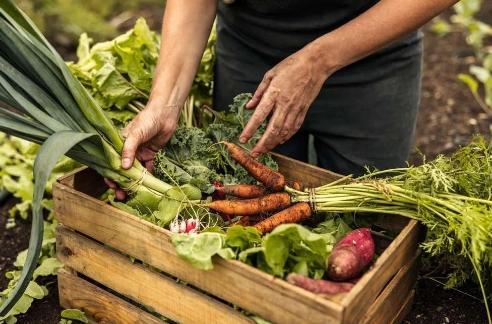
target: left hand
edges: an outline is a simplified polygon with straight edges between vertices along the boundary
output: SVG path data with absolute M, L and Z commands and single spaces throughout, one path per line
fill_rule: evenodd
M 254 157 L 268 152 L 278 145 L 284 143 L 298 131 L 302 125 L 309 107 L 318 95 L 320 90 L 330 73 L 326 73 L 319 65 L 319 60 L 308 46 L 288 57 L 267 72 L 252 98 L 246 105 L 246 109 L 256 109 L 240 136 L 240 143 L 246 143 L 269 115 L 273 112 L 265 132 L 250 154 Z

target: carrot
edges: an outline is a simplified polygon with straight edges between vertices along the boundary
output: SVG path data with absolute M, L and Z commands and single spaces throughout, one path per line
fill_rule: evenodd
M 332 295 L 336 294 L 350 291 L 355 284 L 343 282 L 334 282 L 326 280 L 316 279 L 312 279 L 296 273 L 292 273 L 287 276 L 288 282 L 304 289 L 312 292 L 317 294 L 321 294 Z
M 250 215 L 254 215 L 267 212 L 272 212 L 289 207 L 291 204 L 290 194 L 286 193 L 273 193 L 259 198 L 240 200 L 219 200 L 211 202 L 208 206 L 209 208 L 218 212 L 233 215 L 239 215 L 243 216 Z
M 257 198 L 265 195 L 266 191 L 264 187 L 256 185 L 242 184 L 235 185 L 227 185 L 220 187 L 216 187 L 215 191 L 221 193 L 239 198 L 245 198 L 243 199 L 253 198 Z
M 297 181 L 293 180 L 287 180 L 286 182 L 287 186 L 288 186 L 298 191 L 302 191 L 303 187 L 301 183 Z
M 285 179 L 283 175 L 269 168 L 256 160 L 252 157 L 245 151 L 236 145 L 228 142 L 224 142 L 232 158 L 247 170 L 251 176 L 252 176 L 257 180 L 262 183 L 267 187 L 275 191 L 280 191 L 284 189 L 285 183 Z
M 307 219 L 312 215 L 312 211 L 309 203 L 298 203 L 273 215 L 270 217 L 256 224 L 255 227 L 257 229 L 262 233 L 267 233 L 272 231 L 276 227 L 281 224 L 290 223 L 297 223 Z
M 236 225 L 249 226 L 250 224 L 250 216 L 242 216 L 238 221 L 233 224 Z

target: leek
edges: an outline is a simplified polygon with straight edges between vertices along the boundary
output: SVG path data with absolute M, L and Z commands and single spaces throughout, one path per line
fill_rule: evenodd
M 112 179 L 124 188 L 133 187 L 138 183 L 136 190 L 150 190 L 162 196 L 172 186 L 148 174 L 143 177 L 144 167 L 137 161 L 131 169 L 127 170 L 122 169 L 120 164 L 123 141 L 116 127 L 81 84 L 72 74 L 63 60 L 26 15 L 10 0 L 1 0 L 0 5 L 0 131 L 42 145 L 34 165 L 34 185 L 32 227 L 27 259 L 17 286 L 9 297 L 0 307 L 0 317 L 5 316 L 14 306 L 25 290 L 31 278 L 39 257 L 43 230 L 43 219 L 41 203 L 48 177 L 60 156 L 66 155 L 94 169 L 103 176 Z

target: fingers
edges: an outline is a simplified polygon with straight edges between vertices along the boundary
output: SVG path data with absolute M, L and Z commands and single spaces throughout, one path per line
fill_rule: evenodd
M 256 145 L 252 151 L 251 154 L 254 158 L 261 154 L 268 152 L 279 144 L 282 140 L 280 134 L 283 129 L 286 118 L 286 113 L 283 109 L 277 108 L 269 122 L 265 132 Z
M 122 166 L 124 169 L 128 169 L 133 165 L 135 157 L 136 152 L 139 146 L 143 141 L 138 133 L 130 131 L 127 134 L 124 144 L 122 152 Z
M 149 148 L 149 147 L 142 145 L 137 151 L 136 156 L 140 161 L 145 162 L 152 160 L 153 160 L 156 153 L 156 151 Z
M 294 135 L 299 130 L 302 125 L 304 118 L 302 111 L 298 111 L 297 113 L 295 112 L 290 113 L 286 116 L 285 120 L 284 125 L 280 133 L 280 139 L 281 137 L 279 144 L 283 144 L 284 143 Z
M 152 173 L 154 168 L 154 160 L 150 160 L 145 162 L 145 167 L 148 171 Z
M 275 101 L 277 96 L 278 96 L 279 90 L 273 87 L 269 87 L 269 88 L 261 100 L 255 111 L 248 122 L 240 136 L 239 143 L 246 143 L 255 133 L 260 126 L 265 120 L 273 109 L 275 105 Z
M 126 198 L 126 192 L 122 189 L 119 188 L 115 189 L 115 199 L 118 201 L 124 201 Z
M 268 88 L 272 79 L 273 79 L 273 73 L 269 72 L 267 72 L 264 77 L 262 81 L 258 87 L 250 101 L 244 106 L 248 109 L 254 109 L 260 102 L 265 92 Z
M 114 190 L 115 192 L 115 199 L 118 201 L 124 201 L 126 198 L 126 193 L 123 189 L 119 188 L 117 184 L 113 181 L 109 179 L 105 178 L 104 177 L 104 181 L 108 186 L 108 187 Z
M 104 181 L 108 187 L 112 189 L 116 189 L 117 188 L 117 184 L 113 181 L 109 179 L 105 178 L 104 177 Z

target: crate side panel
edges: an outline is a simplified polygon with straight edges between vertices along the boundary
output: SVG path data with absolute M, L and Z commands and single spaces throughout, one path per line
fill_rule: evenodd
M 145 311 L 135 306 L 81 278 L 77 277 L 72 271 L 65 269 L 61 269 L 58 273 L 58 286 L 60 299 L 60 303 L 63 308 L 73 308 L 82 310 L 93 322 L 100 323 L 111 323 L 132 324 L 137 323 L 160 324 L 164 324 L 165 322 Z
M 385 288 L 372 305 L 368 312 L 366 314 L 362 323 L 368 324 L 372 323 L 376 324 L 381 323 L 388 323 L 397 316 L 401 309 L 405 304 L 406 300 L 410 294 L 416 281 L 418 270 L 418 263 L 419 253 L 417 253 L 412 260 L 407 263 L 395 276 Z
M 407 262 L 413 258 L 418 248 L 418 244 L 420 239 L 420 227 L 417 222 L 411 221 L 402 231 L 388 247 L 377 259 L 372 267 L 363 275 L 361 279 L 341 303 L 347 308 L 344 311 L 344 321 L 347 323 L 358 323 L 367 311 L 376 298 L 382 291 L 389 281 Z
M 65 265 L 111 289 L 159 313 L 168 318 L 181 323 L 216 322 L 252 323 L 249 319 L 226 305 L 185 285 L 177 283 L 173 280 L 143 266 L 131 262 L 129 258 L 111 250 L 106 247 L 71 230 L 60 226 L 57 230 L 57 251 L 58 257 Z
M 281 279 L 277 279 L 254 268 L 237 261 L 228 261 L 217 258 L 214 262 L 214 269 L 210 271 L 203 271 L 195 268 L 177 256 L 175 250 L 170 241 L 170 232 L 119 210 L 111 206 L 66 187 L 59 187 L 55 194 L 55 210 L 57 219 L 63 224 L 110 246 L 122 252 L 133 256 L 142 261 L 183 280 L 218 297 L 228 301 L 262 317 L 275 322 L 283 322 L 295 319 L 300 320 L 310 317 L 314 322 L 324 322 L 328 319 L 340 319 L 342 307 L 338 304 L 289 284 Z M 284 305 L 295 305 L 286 309 Z M 229 283 L 225 287 L 224 282 Z

